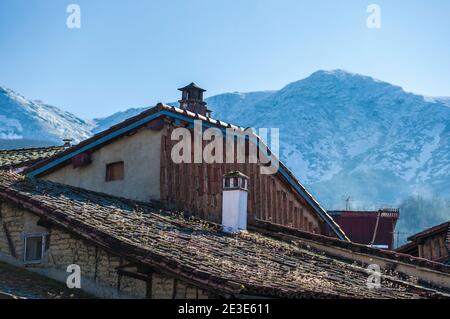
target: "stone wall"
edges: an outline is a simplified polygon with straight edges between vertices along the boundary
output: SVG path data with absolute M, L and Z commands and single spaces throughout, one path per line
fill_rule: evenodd
M 118 274 L 117 267 L 128 265 L 132 262 L 106 251 L 89 242 L 74 235 L 63 229 L 50 226 L 43 227 L 38 225 L 39 218 L 33 214 L 14 205 L 3 202 L 0 206 L 0 259 L 18 266 L 23 267 L 59 281 L 65 282 L 69 273 L 66 272 L 68 265 L 75 264 L 79 265 L 81 270 L 81 285 L 83 290 L 102 298 L 176 298 L 185 299 L 208 298 L 209 294 L 201 289 L 178 280 L 156 272 L 151 273 L 146 281 Z M 24 263 L 24 239 L 26 234 L 46 234 L 47 247 L 43 262 L 30 264 Z

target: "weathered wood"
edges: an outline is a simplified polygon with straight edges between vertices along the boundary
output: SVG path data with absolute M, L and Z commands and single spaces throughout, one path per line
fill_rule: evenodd
M 299 229 L 308 230 L 307 224 L 303 223 L 304 227 L 300 227 L 301 223 L 300 210 L 305 208 L 305 202 L 285 179 L 277 175 L 268 176 L 260 174 L 260 163 L 248 163 L 248 157 L 245 163 L 237 163 L 237 153 L 233 163 L 192 163 L 174 164 L 171 159 L 171 150 L 177 141 L 171 141 L 170 137 L 173 127 L 167 123 L 162 137 L 161 174 L 161 200 L 167 204 L 174 203 L 177 209 L 188 212 L 199 217 L 215 222 L 221 222 L 222 198 L 222 175 L 229 171 L 238 170 L 249 176 L 248 211 L 248 218 L 249 224 L 255 218 Z M 309 208 L 304 213 L 314 225 L 314 229 L 324 223 Z M 191 151 L 191 158 L 194 159 L 194 148 L 192 144 Z M 223 154 L 226 159 L 226 147 Z M 205 140 L 202 145 L 207 145 Z

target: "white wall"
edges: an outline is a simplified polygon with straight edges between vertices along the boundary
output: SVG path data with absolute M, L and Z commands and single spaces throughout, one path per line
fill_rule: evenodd
M 247 229 L 247 205 L 248 195 L 246 191 L 240 190 L 224 190 L 223 193 L 222 218 L 222 224 L 224 227 L 224 231 L 233 233 L 238 231 Z
M 92 154 L 92 164 L 81 168 L 75 168 L 70 164 L 40 178 L 47 180 L 123 197 L 136 200 L 145 201 L 152 199 L 160 199 L 160 164 L 161 142 L 161 131 L 155 131 L 143 128 L 135 134 L 131 136 L 121 138 L 99 149 Z M 118 181 L 105 181 L 106 164 L 124 160 L 124 180 Z

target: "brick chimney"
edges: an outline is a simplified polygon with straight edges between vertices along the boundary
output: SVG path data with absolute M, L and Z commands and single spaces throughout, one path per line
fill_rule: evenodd
M 205 116 L 210 117 L 211 111 L 207 109 L 206 103 L 203 99 L 203 94 L 206 90 L 201 88 L 193 82 L 185 87 L 177 89 L 183 93 L 180 101 L 179 99 L 180 108 Z
M 229 172 L 223 176 L 222 211 L 222 223 L 224 231 L 228 233 L 236 233 L 242 230 L 247 230 L 247 208 L 248 190 L 249 178 L 245 175 L 236 171 L 234 172 Z

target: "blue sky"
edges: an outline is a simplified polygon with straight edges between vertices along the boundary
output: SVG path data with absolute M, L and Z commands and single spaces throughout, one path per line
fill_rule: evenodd
M 227 92 L 278 89 L 291 82 L 304 78 L 318 69 L 343 69 L 372 76 L 404 87 L 407 91 L 436 96 L 450 96 L 450 0 L 370 0 L 307 0 L 113 0 L 0 0 L 0 85 L 11 88 L 31 99 L 39 99 L 72 112 L 84 118 L 103 116 L 131 107 L 149 106 L 159 101 L 170 102 L 178 99 L 177 88 L 193 81 L 207 89 L 209 95 Z M 382 12 L 382 29 L 370 29 L 366 27 L 367 6 L 373 3 L 380 5 Z M 81 29 L 68 29 L 66 8 L 71 2 L 81 6 Z

